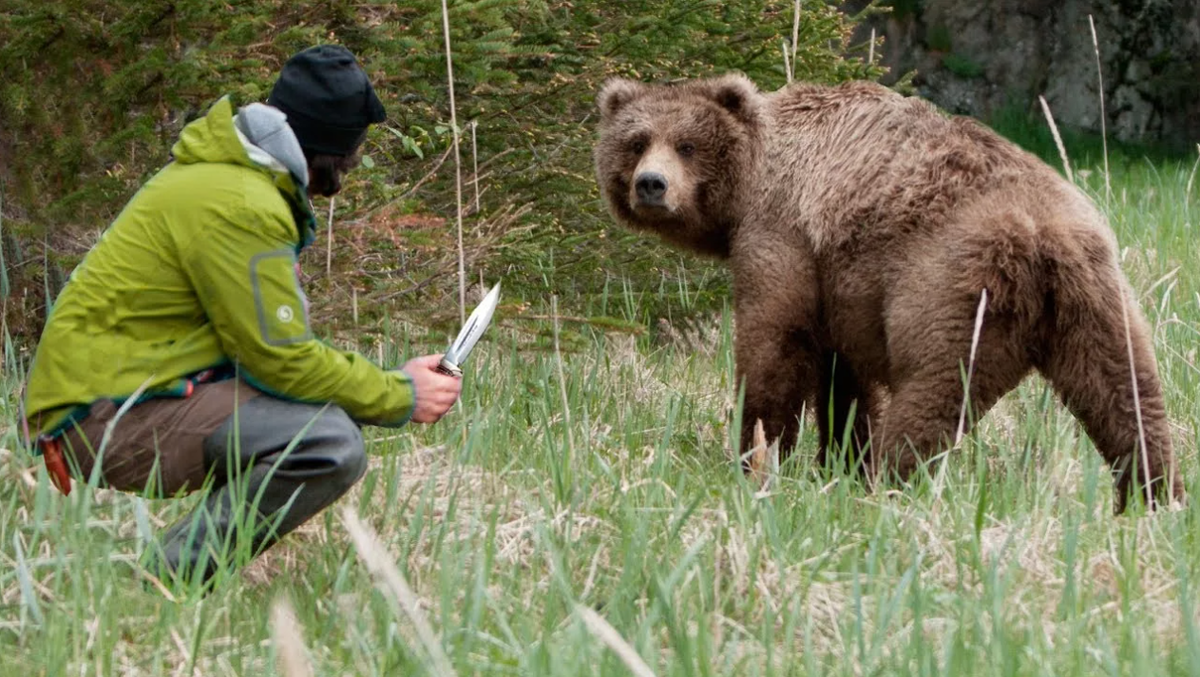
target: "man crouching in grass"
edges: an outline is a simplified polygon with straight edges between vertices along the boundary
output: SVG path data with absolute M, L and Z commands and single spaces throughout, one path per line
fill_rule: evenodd
M 307 301 L 299 286 L 297 255 L 314 240 L 316 221 L 308 195 L 336 195 L 371 125 L 385 120 L 385 111 L 354 55 L 340 46 L 321 45 L 296 54 L 285 64 L 267 102 L 235 110 L 228 96 L 221 99 L 203 117 L 186 125 L 172 149 L 173 160 L 144 185 L 74 272 L 50 314 L 33 361 L 25 401 L 27 425 L 57 487 L 69 494 L 72 476 L 85 482 L 97 468 L 100 486 L 157 497 L 207 490 L 197 509 L 168 529 L 146 562 L 152 575 L 201 583 L 207 590 L 216 571 L 235 567 L 231 552 L 248 550 L 255 557 L 345 494 L 364 475 L 367 465 L 360 425 L 391 426 L 438 421 L 459 398 L 460 381 L 435 370 L 441 355 L 417 356 L 395 371 L 378 367 L 357 353 L 337 350 L 316 339 L 310 330 Z M 102 446 L 106 426 L 116 419 L 109 441 Z

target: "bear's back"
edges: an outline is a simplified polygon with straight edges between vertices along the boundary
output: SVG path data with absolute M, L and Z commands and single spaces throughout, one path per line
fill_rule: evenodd
M 764 175 L 783 178 L 773 197 L 763 196 L 768 203 L 798 205 L 810 225 L 810 235 L 818 246 L 837 244 L 855 232 L 862 234 L 881 228 L 891 232 L 899 222 L 919 231 L 939 227 L 956 209 L 1000 184 L 1051 187 L 1061 180 L 1048 165 L 975 120 L 947 114 L 921 98 L 906 96 L 872 82 L 850 82 L 837 85 L 793 84 L 764 96 L 769 122 L 760 168 Z

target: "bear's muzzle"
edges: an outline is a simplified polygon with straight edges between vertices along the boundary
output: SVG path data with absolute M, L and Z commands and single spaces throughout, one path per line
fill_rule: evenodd
M 665 198 L 669 184 L 667 178 L 658 172 L 644 172 L 638 176 L 635 182 L 635 192 L 639 206 L 662 207 L 666 206 Z

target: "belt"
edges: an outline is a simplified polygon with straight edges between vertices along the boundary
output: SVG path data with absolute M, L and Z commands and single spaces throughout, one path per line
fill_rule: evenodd
M 62 451 L 62 443 L 60 438 L 43 438 L 38 441 L 49 476 L 56 487 L 65 495 L 69 495 L 71 488 L 71 479 Z

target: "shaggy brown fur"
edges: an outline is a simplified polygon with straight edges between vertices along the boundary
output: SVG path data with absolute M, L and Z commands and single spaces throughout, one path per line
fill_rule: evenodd
M 676 246 L 728 260 L 734 277 L 737 372 L 745 391 L 743 450 L 747 449 L 755 421 L 762 419 L 769 439 L 782 438 L 785 453 L 796 439 L 802 402 L 818 409 L 822 459 L 848 429 L 866 470 L 904 479 L 956 435 L 964 394 L 963 370 L 969 364 L 976 316 L 985 289 L 986 307 L 970 378 L 968 422 L 978 419 L 1035 368 L 1044 375 L 1084 427 L 1115 475 L 1115 512 L 1122 513 L 1131 492 L 1149 476 L 1155 487 L 1144 494 L 1152 507 L 1167 494 L 1182 501 L 1150 332 L 1118 264 L 1116 240 L 1103 217 L 1082 193 L 1042 162 L 970 119 L 944 116 L 929 104 L 862 81 L 832 87 L 798 84 L 766 94 L 737 74 L 661 87 L 617 78 L 606 83 L 597 99 L 602 117 L 595 157 L 598 182 L 613 217 L 632 229 L 655 233 Z M 1141 453 L 1124 313 L 1128 318 L 1146 454 Z

